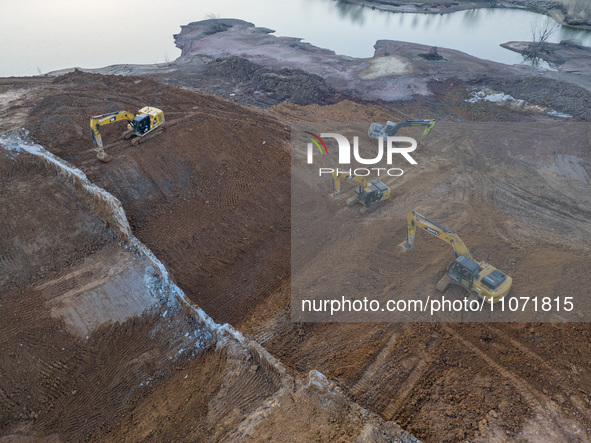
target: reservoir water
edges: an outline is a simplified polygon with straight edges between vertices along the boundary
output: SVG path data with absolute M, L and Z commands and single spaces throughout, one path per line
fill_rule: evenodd
M 108 0 L 100 2 L 81 2 L 77 0 L 54 0 L 47 2 L 36 0 L 22 0 L 17 2 L 3 1 L 0 20 L 0 76 L 36 75 L 54 70 L 71 67 L 94 68 L 123 63 L 158 63 L 175 60 L 181 53 L 174 45 L 173 34 L 180 32 L 180 25 L 213 17 L 238 18 L 276 30 L 276 35 L 299 37 L 312 44 L 333 50 L 337 53 L 358 57 L 369 57 L 373 55 L 375 41 L 381 39 L 400 40 L 456 49 L 478 57 L 509 64 L 523 63 L 522 56 L 502 48 L 498 44 L 510 41 L 531 40 L 532 28 L 550 19 L 542 15 L 522 10 L 496 9 L 483 9 L 445 14 L 388 13 L 330 0 L 221 0 L 214 2 L 186 0 L 127 2 Z M 548 41 L 558 42 L 564 39 L 576 39 L 591 47 L 591 33 L 560 27 Z

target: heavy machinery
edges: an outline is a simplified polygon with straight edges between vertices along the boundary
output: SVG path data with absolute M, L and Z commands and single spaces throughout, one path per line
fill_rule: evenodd
M 503 273 L 485 261 L 472 255 L 457 233 L 445 227 L 438 224 L 415 211 L 411 211 L 407 216 L 407 238 L 402 248 L 409 251 L 413 246 L 417 226 L 451 245 L 456 258 L 445 275 L 437 284 L 437 289 L 442 292 L 451 284 L 457 284 L 489 302 L 493 303 L 500 300 L 508 294 L 512 284 L 512 278 Z
M 367 184 L 367 177 L 363 176 L 357 175 L 350 170 L 341 171 L 335 168 L 332 173 L 332 179 L 333 197 L 339 199 L 341 191 L 341 177 L 358 182 L 359 186 L 355 191 L 355 195 L 347 200 L 347 206 L 353 206 L 359 203 L 364 206 L 358 211 L 363 215 L 374 211 L 391 197 L 390 188 L 379 180 L 372 180 L 369 186 Z M 393 136 L 402 128 L 409 126 L 427 126 L 423 132 L 422 138 L 427 136 L 435 124 L 435 119 L 430 119 L 426 120 L 406 120 L 395 123 L 390 121 L 383 125 L 376 123 L 372 123 L 369 128 L 368 134 L 370 138 L 375 138 Z
M 387 121 L 386 125 L 375 123 L 371 123 L 368 133 L 369 137 L 378 139 L 380 137 L 395 136 L 400 129 L 404 127 L 415 126 L 427 126 L 422 135 L 421 138 L 425 137 L 429 134 L 436 122 L 436 119 L 426 119 L 422 120 L 408 120 L 396 122 Z
M 391 197 L 391 192 L 388 186 L 379 180 L 372 180 L 370 185 L 368 186 L 366 177 L 357 175 L 350 170 L 340 171 L 338 168 L 332 171 L 333 185 L 333 198 L 339 198 L 340 194 L 340 178 L 343 177 L 358 182 L 360 186 L 355 191 L 355 195 L 347 200 L 347 206 L 352 206 L 360 203 L 363 207 L 359 210 L 362 215 L 375 211 L 382 203 Z M 393 136 L 403 127 L 416 126 L 427 126 L 423 133 L 421 139 L 428 135 L 435 124 L 436 119 L 428 119 L 424 120 L 407 120 L 395 123 L 388 121 L 386 125 L 382 125 L 378 123 L 371 123 L 368 133 L 370 138 L 375 138 Z
M 112 161 L 112 157 L 105 153 L 99 127 L 122 120 L 127 120 L 127 130 L 122 134 L 125 139 L 136 138 L 132 139 L 132 144 L 135 144 L 148 134 L 152 134 L 164 128 L 165 119 L 163 112 L 159 109 L 147 106 L 140 109 L 136 115 L 126 111 L 119 111 L 95 116 L 90 119 L 90 126 L 96 153 L 98 159 L 104 162 Z
M 356 195 L 346 200 L 347 206 L 353 206 L 357 204 L 361 204 L 360 214 L 364 215 L 375 210 L 386 200 L 390 198 L 391 194 L 390 189 L 383 183 L 379 180 L 375 180 L 371 181 L 371 185 L 368 186 L 366 177 L 357 175 L 348 170 L 342 171 L 335 169 L 332 174 L 333 182 L 333 198 L 340 198 L 340 179 L 343 177 L 358 182 L 359 186 L 355 191 Z

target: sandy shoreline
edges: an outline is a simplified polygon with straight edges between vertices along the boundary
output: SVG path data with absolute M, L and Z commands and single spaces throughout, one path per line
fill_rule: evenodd
M 432 83 L 465 84 L 468 94 L 486 88 L 506 93 L 524 101 L 540 105 L 570 115 L 576 115 L 586 108 L 581 101 L 591 92 L 591 77 L 578 58 L 577 69 L 570 69 L 568 62 L 564 68 L 552 71 L 524 65 L 508 65 L 478 58 L 453 49 L 438 48 L 441 60 L 429 60 L 423 57 L 430 50 L 429 46 L 406 42 L 383 40 L 376 41 L 374 55 L 370 58 L 357 58 L 339 55 L 330 50 L 319 48 L 293 37 L 277 37 L 268 29 L 238 19 L 215 19 L 191 23 L 181 27 L 181 32 L 175 36 L 175 43 L 183 52 L 178 59 L 170 63 L 150 65 L 115 65 L 97 69 L 83 69 L 87 72 L 108 75 L 132 75 L 147 76 L 166 83 L 210 93 L 242 103 L 265 108 L 286 101 L 302 105 L 335 103 L 345 98 L 370 102 L 393 102 L 433 97 Z M 573 56 L 569 45 L 554 45 L 552 50 L 561 60 Z M 548 100 L 540 94 L 544 87 L 555 92 Z M 50 76 L 58 76 L 74 69 L 54 71 Z
M 460 0 L 452 1 L 430 0 L 340 0 L 341 2 L 363 6 L 368 8 L 397 13 L 409 13 L 442 14 L 485 8 L 522 9 L 551 16 L 560 25 L 583 30 L 591 30 L 591 21 L 569 13 L 567 7 L 548 0 L 484 0 L 478 1 Z

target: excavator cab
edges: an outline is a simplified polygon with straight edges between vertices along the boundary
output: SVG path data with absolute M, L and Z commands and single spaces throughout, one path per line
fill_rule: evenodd
M 143 113 L 136 116 L 130 123 L 134 130 L 136 134 L 140 135 L 144 134 L 150 130 L 150 115 Z
M 460 255 L 453 262 L 447 274 L 452 280 L 469 290 L 472 290 L 472 286 L 474 278 L 478 278 L 478 273 L 480 269 L 480 265 L 476 262 L 464 256 Z
M 357 189 L 355 191 L 359 198 L 359 201 L 366 207 L 370 207 L 374 203 L 379 202 L 386 199 L 390 196 L 390 191 L 388 187 L 379 180 L 372 180 L 371 185 L 364 188 L 360 187 Z

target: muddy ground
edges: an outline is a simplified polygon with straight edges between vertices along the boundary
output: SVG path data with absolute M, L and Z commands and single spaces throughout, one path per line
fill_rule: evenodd
M 515 291 L 589 296 L 590 225 L 588 134 L 582 130 L 576 153 L 563 146 L 497 146 L 490 134 L 478 140 L 463 137 L 453 121 L 562 122 L 542 112 L 505 103 L 467 102 L 477 83 L 451 77 L 420 79 L 422 91 L 411 100 L 372 102 L 340 93 L 325 96 L 315 104 L 281 103 L 269 109 L 253 108 L 142 77 L 101 75 L 76 72 L 52 79 L 2 79 L 2 131 L 26 127 L 35 141 L 86 173 L 89 179 L 121 200 L 134 235 L 160 259 L 188 298 L 220 324 L 228 323 L 266 349 L 284 365 L 287 376 L 239 340 L 218 340 L 181 306 L 173 316 L 166 304 L 156 303 L 145 283 L 147 264 L 129 251 L 119 233 L 82 202 L 78 193 L 60 174 L 25 155 L 2 154 L 2 194 L 6 234 L 2 240 L 2 359 L 0 435 L 5 439 L 32 438 L 59 441 L 90 439 L 119 441 L 162 440 L 413 441 L 409 433 L 424 441 L 588 441 L 591 430 L 590 328 L 584 323 L 414 324 L 319 324 L 290 322 L 290 125 L 292 121 L 383 121 L 426 116 L 440 119 L 441 131 L 422 146 L 430 154 L 418 173 L 396 184 L 394 202 L 365 219 L 330 198 L 326 183 L 326 203 L 318 214 L 334 211 L 346 224 L 354 221 L 375 226 L 361 239 L 402 268 L 384 274 L 372 267 L 365 287 L 393 284 L 435 294 L 433 286 L 450 261 L 450 250 L 423 236 L 403 260 L 395 250 L 404 236 L 404 214 L 415 207 L 459 231 L 471 246 L 491 251 L 491 259 L 515 278 Z M 122 109 L 134 110 L 148 104 L 163 109 L 171 127 L 155 138 L 135 147 L 120 139 L 121 126 L 104 127 L 103 135 L 112 163 L 97 162 L 92 151 L 87 116 Z M 96 281 L 103 294 L 147 294 L 124 308 L 96 307 Z M 565 155 L 576 155 L 583 172 L 570 174 Z M 89 313 L 100 312 L 104 322 L 75 317 L 90 303 Z M 187 354 L 185 339 L 197 331 L 202 343 Z M 587 110 L 572 105 L 574 119 L 587 119 Z M 251 65 L 231 59 L 216 64 L 246 67 Z M 138 289 L 121 291 L 122 282 L 137 282 Z M 514 78 L 511 83 L 526 92 L 528 83 Z M 579 90 L 560 82 L 559 87 L 575 95 Z M 353 271 L 354 257 L 339 257 Z M 548 90 L 548 101 L 560 99 Z
M 19 135 L 2 137 L 1 169 L 3 234 L 1 238 L 2 294 L 0 300 L 1 373 L 0 384 L 0 437 L 1 441 L 227 441 L 292 439 L 350 441 L 358 437 L 412 442 L 416 440 L 401 428 L 351 401 L 335 384 L 316 371 L 294 377 L 256 343 L 196 312 L 172 291 L 161 269 L 128 232 L 129 225 L 108 211 L 108 201 L 89 192 L 81 178 L 71 174 L 66 164 L 59 165 L 20 149 Z M 94 180 L 102 174 L 93 156 L 78 140 L 81 120 L 63 126 L 64 118 L 90 92 L 117 100 L 106 106 L 129 105 L 135 94 L 162 89 L 161 99 L 189 112 L 184 119 L 172 120 L 188 138 L 174 140 L 168 158 L 177 157 L 170 165 L 160 155 L 148 156 L 145 149 L 130 152 L 127 146 L 108 145 L 123 168 L 105 179 L 142 197 L 133 218 L 133 232 L 155 235 L 178 249 L 166 259 L 189 266 L 179 281 L 210 281 L 208 285 L 186 287 L 192 299 L 202 296 L 204 306 L 212 288 L 218 299 L 228 299 L 224 311 L 231 322 L 263 302 L 267 292 L 288 278 L 287 265 L 276 264 L 287 252 L 264 245 L 275 228 L 280 235 L 286 218 L 280 211 L 275 219 L 264 208 L 274 213 L 280 202 L 269 208 L 265 193 L 287 200 L 288 194 L 246 180 L 248 175 L 263 175 L 287 156 L 277 121 L 245 109 L 251 120 L 228 120 L 216 130 L 206 125 L 208 111 L 221 118 L 224 111 L 235 112 L 232 103 L 133 78 L 116 87 L 122 79 L 74 74 L 38 92 L 48 84 L 33 83 L 30 90 L 39 138 L 57 139 L 52 148 L 67 148 L 71 162 L 90 157 L 86 171 Z M 277 149 L 239 158 L 238 153 L 250 146 L 258 128 L 274 128 L 278 135 L 263 139 Z M 155 181 L 132 178 L 134 162 L 162 163 Z M 269 267 L 267 281 L 261 281 L 246 260 L 259 260 L 260 266 Z M 173 209 L 184 215 L 177 226 L 163 223 Z M 215 161 L 203 160 L 197 177 L 190 159 L 216 157 Z M 242 282 L 241 292 L 226 293 L 233 280 Z M 23 124 L 18 112 L 10 112 L 12 126 Z M 216 144 L 203 138 L 207 134 L 218 138 L 221 149 L 209 149 Z M 24 103 L 17 98 L 7 103 L 20 110 Z M 226 275 L 214 290 L 215 275 Z M 231 214 L 242 220 L 243 228 L 229 218 Z M 198 102 L 201 118 L 192 114 Z M 190 132 L 203 142 L 198 148 Z M 9 98 L 28 96 L 22 90 Z M 22 83 L 12 85 L 18 91 Z

